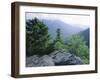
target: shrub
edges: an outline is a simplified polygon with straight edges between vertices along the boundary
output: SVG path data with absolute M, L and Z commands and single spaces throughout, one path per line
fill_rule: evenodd
M 69 52 L 76 55 L 77 56 L 78 56 L 82 59 L 84 63 L 88 63 L 89 61 L 89 49 L 86 45 L 86 42 L 84 41 L 82 36 L 78 35 L 73 35 L 69 37 L 67 41 L 67 45 L 66 45 Z

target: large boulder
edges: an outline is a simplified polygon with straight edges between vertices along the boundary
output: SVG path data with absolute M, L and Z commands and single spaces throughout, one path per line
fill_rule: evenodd
M 26 67 L 37 67 L 39 62 L 39 56 L 37 55 L 33 55 L 35 56 L 27 57 L 26 58 Z
M 45 56 L 40 57 L 38 65 L 41 66 L 54 66 L 55 65 L 52 58 L 49 56 L 47 55 L 43 55 Z
M 36 55 L 26 58 L 26 67 L 34 67 L 47 66 L 54 66 L 54 63 L 52 58 L 47 55 L 44 55 L 40 57 L 37 55 Z
M 57 50 L 53 52 L 49 55 L 52 57 L 52 58 L 56 66 L 57 65 L 73 65 L 82 64 L 82 60 L 78 57 L 70 53 L 65 52 L 67 51 L 61 50 Z
M 64 50 L 55 50 L 55 51 L 51 53 L 48 55 L 38 56 L 40 55 L 34 55 L 30 57 L 27 57 L 26 60 L 26 67 L 34 67 L 47 66 L 53 66 L 66 65 L 76 65 L 83 64 L 81 59 L 79 58 L 81 57 L 78 57 L 70 53 L 68 53 Z

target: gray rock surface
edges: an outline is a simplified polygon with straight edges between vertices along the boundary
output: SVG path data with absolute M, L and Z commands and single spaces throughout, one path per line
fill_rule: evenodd
M 36 55 L 26 58 L 26 67 L 33 67 L 46 66 L 54 66 L 54 63 L 52 58 L 47 55 L 44 55 L 40 57 Z
M 41 57 L 40 57 L 39 61 L 40 60 L 38 64 L 40 66 L 54 66 L 54 63 L 52 58 L 47 55 L 45 55 Z
M 35 66 L 33 67 L 38 66 L 39 60 L 40 59 L 38 55 L 33 55 L 35 56 L 27 57 L 26 60 L 26 67 L 32 67 Z
M 70 53 L 67 53 L 63 50 L 57 50 L 59 51 L 55 51 L 50 54 L 50 55 L 52 58 L 56 66 L 57 65 L 73 65 L 82 64 L 82 60 L 78 57 Z
M 65 52 L 67 51 L 61 50 L 55 50 L 55 51 L 49 54 L 50 55 L 37 56 L 39 55 L 34 55 L 30 57 L 27 57 L 26 60 L 26 67 L 34 67 L 47 66 L 54 66 L 67 65 L 74 65 L 83 64 L 81 59 L 79 58 L 81 57 L 78 57 L 70 53 Z

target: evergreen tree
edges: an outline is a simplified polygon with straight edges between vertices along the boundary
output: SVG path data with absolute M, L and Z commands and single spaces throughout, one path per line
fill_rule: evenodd
M 63 49 L 63 42 L 61 38 L 61 30 L 58 28 L 56 31 L 56 35 L 57 33 L 56 38 L 54 41 L 54 45 L 53 45 L 55 50 Z
M 27 55 L 39 54 L 43 54 L 47 47 L 48 47 L 49 39 L 48 28 L 43 22 L 42 23 L 39 19 L 35 18 L 31 20 L 29 20 L 27 24 L 31 24 L 30 23 L 32 24 L 28 27 L 31 27 L 27 29 L 29 30 L 25 29 L 27 30 L 26 33 L 26 46 L 27 50 L 26 48 L 27 52 Z M 28 54 L 28 49 L 30 51 Z M 30 53 L 32 54 L 29 54 Z
M 58 28 L 56 32 L 57 33 L 56 37 L 56 41 L 62 42 L 60 41 L 62 41 L 61 38 L 61 30 Z

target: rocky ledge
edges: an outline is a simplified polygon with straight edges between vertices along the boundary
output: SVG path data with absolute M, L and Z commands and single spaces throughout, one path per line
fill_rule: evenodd
M 40 55 L 34 55 L 30 57 L 27 57 L 26 60 L 26 67 L 34 67 L 47 66 L 54 66 L 67 65 L 78 65 L 83 64 L 81 59 L 79 58 L 81 57 L 78 57 L 70 53 L 65 52 L 67 51 L 61 50 L 55 50 L 55 51 L 51 53 L 48 55 L 38 56 Z

